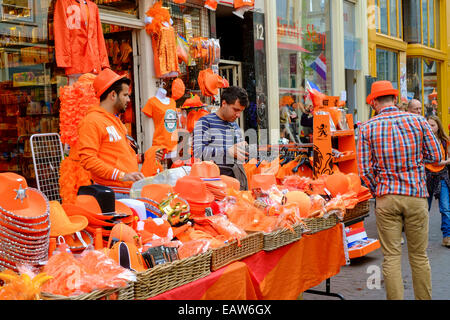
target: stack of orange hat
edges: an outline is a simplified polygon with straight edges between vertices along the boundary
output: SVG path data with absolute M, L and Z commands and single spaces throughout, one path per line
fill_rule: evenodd
M 97 185 L 81 186 L 74 204 L 69 204 L 67 203 L 62 205 L 65 211 L 68 216 L 80 215 L 84 216 L 88 219 L 89 223 L 85 229 L 92 235 L 95 235 L 98 228 L 102 230 L 103 245 L 106 246 L 108 240 L 112 229 L 115 225 L 121 222 L 131 226 L 134 218 L 133 211 L 126 205 L 119 201 L 115 200 L 115 195 L 113 189 L 106 187 Z
M 38 190 L 28 187 L 26 180 L 22 176 L 9 172 L 4 173 L 0 173 L 0 206 L 0 265 L 12 270 L 17 271 L 17 265 L 23 264 L 34 266 L 40 266 L 48 259 L 49 239 L 50 230 L 49 203 L 47 197 Z
M 230 86 L 228 81 L 212 71 L 212 69 L 206 69 L 199 72 L 198 80 L 198 84 L 202 92 L 202 95 L 207 96 L 214 96 L 218 94 L 220 88 L 226 88 Z
M 197 162 L 192 165 L 190 173 L 190 176 L 199 177 L 205 183 L 207 190 L 211 192 L 214 196 L 215 200 L 220 201 L 226 197 L 227 189 L 227 184 L 222 181 L 220 174 L 220 170 L 218 166 L 214 162 L 210 161 L 203 161 L 201 162 Z
M 174 190 L 180 197 L 184 199 L 189 203 L 191 216 L 205 216 L 205 209 L 211 206 L 214 201 L 215 197 L 208 189 L 205 182 L 198 177 L 194 176 L 184 176 L 177 180 Z

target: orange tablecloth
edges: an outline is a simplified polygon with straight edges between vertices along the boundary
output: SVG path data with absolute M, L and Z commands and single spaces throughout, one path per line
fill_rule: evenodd
M 304 235 L 299 241 L 270 252 L 261 251 L 251 256 L 222 268 L 201 279 L 168 291 L 152 298 L 156 300 L 254 300 L 258 299 L 277 300 L 287 300 L 296 299 L 300 293 L 339 273 L 341 266 L 346 264 L 344 251 L 342 223 L 334 227 L 311 235 Z

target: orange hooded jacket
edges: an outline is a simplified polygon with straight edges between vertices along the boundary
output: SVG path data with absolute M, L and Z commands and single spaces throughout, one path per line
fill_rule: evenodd
M 55 5 L 54 20 L 55 50 L 55 56 L 58 67 L 65 68 L 66 75 L 85 73 L 91 73 L 98 74 L 102 69 L 110 67 L 98 9 L 97 5 L 90 0 L 86 0 L 86 4 L 81 0 L 57 0 Z
M 109 113 L 98 105 L 94 105 L 89 108 L 86 115 L 80 123 L 78 128 L 79 136 L 78 142 L 80 163 L 83 168 L 91 173 L 92 179 L 94 183 L 106 186 L 112 188 L 115 192 L 122 193 L 129 193 L 132 183 L 119 181 L 119 177 L 122 172 L 127 173 L 139 171 L 137 157 L 135 152 L 130 145 L 129 140 L 126 138 L 127 130 L 125 126 L 118 117 Z

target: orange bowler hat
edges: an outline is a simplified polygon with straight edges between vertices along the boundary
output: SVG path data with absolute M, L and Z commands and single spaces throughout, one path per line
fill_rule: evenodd
M 393 95 L 397 97 L 398 95 L 398 90 L 393 87 L 391 82 L 389 81 L 384 80 L 382 81 L 377 81 L 372 84 L 371 91 L 366 100 L 367 104 L 372 104 L 374 99 L 383 96 Z
M 95 90 L 97 98 L 98 97 L 99 97 L 113 84 L 117 81 L 128 76 L 125 74 L 121 76 L 116 73 L 110 69 L 106 68 L 99 73 L 95 79 L 93 83 L 93 86 Z

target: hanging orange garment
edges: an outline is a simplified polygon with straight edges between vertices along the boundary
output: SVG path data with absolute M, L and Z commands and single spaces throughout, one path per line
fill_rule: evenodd
M 152 36 L 152 45 L 154 56 L 154 62 L 156 77 L 160 78 L 164 77 L 177 76 L 180 72 L 178 61 L 177 48 L 175 32 L 174 28 L 171 26 L 162 26 L 158 33 L 154 33 Z
M 91 72 L 95 74 L 99 73 L 102 69 L 110 67 L 97 4 L 89 0 L 86 1 L 86 5 L 75 0 L 58 0 L 55 5 L 54 18 L 55 52 L 55 57 L 58 67 L 64 68 L 67 75 Z
M 144 161 L 141 168 L 141 173 L 146 177 L 150 177 L 155 175 L 164 170 L 163 166 L 162 165 L 156 158 L 156 152 L 161 149 L 163 148 L 159 146 L 151 146 L 145 153 L 144 157 Z
M 177 125 L 177 112 L 175 100 L 171 99 L 169 105 L 165 105 L 157 97 L 152 97 L 147 102 L 142 111 L 145 115 L 154 120 L 155 131 L 153 135 L 153 140 L 152 145 L 167 149 L 170 152 L 176 148 L 178 142 Z

